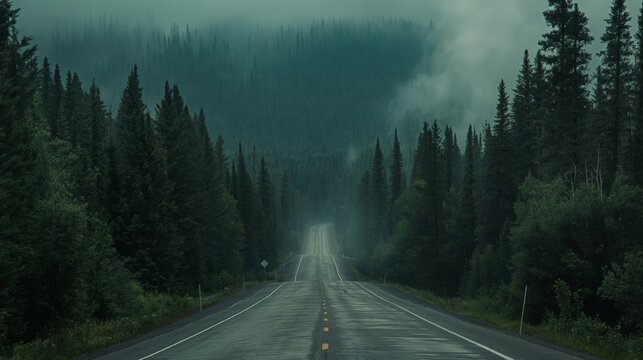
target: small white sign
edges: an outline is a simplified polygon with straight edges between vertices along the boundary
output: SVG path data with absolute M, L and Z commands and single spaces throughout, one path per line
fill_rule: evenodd
M 260 265 L 264 268 L 266 268 L 269 263 L 265 260 L 265 259 L 261 261 Z

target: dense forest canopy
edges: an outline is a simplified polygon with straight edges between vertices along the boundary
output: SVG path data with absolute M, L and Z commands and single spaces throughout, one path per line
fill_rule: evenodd
M 101 21 L 54 33 L 42 39 L 41 52 L 66 69 L 74 69 L 81 77 L 94 79 L 102 87 L 107 104 L 116 104 L 122 80 L 134 63 L 139 65 L 143 88 L 148 90 L 144 100 L 151 105 L 161 94 L 158 90 L 166 80 L 183 85 L 183 93 L 188 103 L 201 105 L 209 116 L 209 124 L 231 141 L 251 142 L 262 148 L 288 150 L 320 145 L 334 148 L 348 144 L 361 144 L 387 128 L 387 106 L 397 88 L 410 80 L 418 63 L 426 56 L 430 56 L 436 36 L 432 27 L 408 21 L 389 19 L 376 19 L 368 21 L 334 20 L 320 20 L 308 26 L 285 25 L 250 29 L 211 26 L 194 29 L 174 26 L 168 31 L 124 27 L 115 21 Z
M 498 63 L 512 62 L 511 82 L 482 67 L 463 66 L 454 53 L 500 57 L 497 47 L 468 47 L 478 39 L 467 24 L 464 38 L 450 28 L 402 18 L 319 19 L 307 23 L 247 26 L 173 26 L 169 29 L 124 25 L 115 20 L 95 20 L 49 32 L 34 41 L 18 30 L 19 13 L 9 0 L 0 1 L 0 351 L 87 322 L 120 319 L 145 312 L 147 297 L 220 290 L 265 276 L 258 262 L 264 258 L 275 268 L 298 252 L 304 227 L 314 221 L 334 221 L 342 251 L 366 277 L 388 279 L 442 296 L 489 300 L 495 312 L 516 320 L 525 285 L 531 289 L 525 320 L 532 323 L 554 322 L 562 331 L 589 327 L 620 336 L 641 337 L 643 319 L 641 309 L 643 198 L 643 7 L 635 13 L 625 0 L 612 0 L 599 31 L 592 27 L 583 3 L 571 0 L 543 0 L 538 37 L 511 59 L 498 58 Z M 496 103 L 486 114 L 480 103 Z M 493 87 L 480 79 L 494 76 Z M 449 82 L 467 82 L 462 89 Z

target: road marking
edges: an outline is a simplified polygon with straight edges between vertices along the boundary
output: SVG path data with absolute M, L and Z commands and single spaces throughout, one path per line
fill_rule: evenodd
M 296 271 L 294 278 L 294 281 L 297 281 L 297 277 L 298 273 L 303 257 L 303 255 L 301 255 L 300 258 Z
M 242 301 L 238 301 L 228 307 L 227 309 L 229 309 L 235 306 L 241 302 Z
M 327 311 L 322 312 L 325 314 L 323 315 L 328 315 Z
M 337 272 L 338 278 L 339 276 L 340 281 L 344 281 L 343 280 L 338 269 L 336 262 L 334 258 L 334 256 L 331 256 Z
M 361 287 L 372 295 L 396 307 L 421 320 L 459 338 L 479 347 L 485 350 L 506 360 L 514 360 L 512 358 L 477 342 L 457 333 L 435 323 L 407 309 L 384 298 L 376 294 L 367 288 L 360 284 L 361 283 L 356 282 L 357 285 Z
M 328 318 L 326 318 L 322 319 L 326 322 L 328 322 Z
M 329 347 L 329 344 L 327 343 L 322 343 L 322 348 L 321 346 L 322 351 L 328 351 Z
M 150 358 L 156 355 L 174 347 L 201 334 L 210 330 L 213 328 L 222 324 L 244 313 L 270 297 L 282 287 L 287 283 L 283 283 L 266 296 L 243 310 L 215 324 L 192 335 L 170 345 L 160 350 L 146 356 L 139 358 L 139 360 L 142 360 Z
M 323 330 L 324 328 L 324 332 L 329 332 L 329 327 L 324 327 Z

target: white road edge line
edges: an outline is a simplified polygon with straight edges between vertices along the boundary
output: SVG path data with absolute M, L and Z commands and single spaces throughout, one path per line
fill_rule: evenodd
M 298 273 L 303 257 L 303 255 L 301 255 L 300 258 L 298 265 L 296 269 L 296 272 L 294 278 L 295 283 L 297 280 Z
M 183 339 L 164 348 L 160 350 L 146 356 L 139 358 L 139 360 L 142 360 L 150 358 L 158 354 L 176 346 L 201 334 L 210 330 L 215 327 L 220 325 L 228 321 L 249 310 L 270 297 L 286 283 L 283 283 L 280 285 L 270 293 L 266 296 L 243 310 L 215 324 L 192 335 Z
M 441 326 L 407 309 L 384 298 L 376 294 L 367 288 L 362 285 L 358 282 L 355 283 L 374 296 L 404 311 L 411 315 L 428 323 L 444 331 L 457 337 L 481 348 L 493 354 L 506 360 L 514 360 L 514 359 L 497 351 L 479 343 L 455 332 Z
M 331 255 L 332 259 L 336 269 L 338 277 L 339 277 L 340 281 L 344 282 L 343 281 L 343 280 L 341 276 L 336 262 L 333 255 Z

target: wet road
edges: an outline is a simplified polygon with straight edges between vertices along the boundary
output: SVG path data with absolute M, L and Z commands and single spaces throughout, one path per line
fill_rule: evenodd
M 226 300 L 199 314 L 130 342 L 88 357 L 100 359 L 535 359 L 578 359 L 579 357 L 528 341 L 510 334 L 456 318 L 435 310 L 423 303 L 382 286 L 354 281 L 350 266 L 340 257 L 333 255 L 334 239 L 332 225 L 320 224 L 309 228 L 301 255 L 293 260 L 291 281 L 258 286 L 246 292 Z

